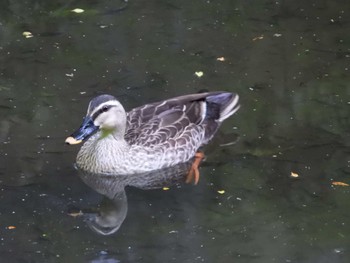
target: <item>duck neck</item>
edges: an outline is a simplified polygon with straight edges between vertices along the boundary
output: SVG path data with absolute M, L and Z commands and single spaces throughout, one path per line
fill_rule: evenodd
M 127 120 L 126 115 L 124 110 L 124 114 L 123 114 L 118 118 L 118 122 L 112 133 L 114 138 L 118 141 L 124 141 L 125 131 L 126 133 Z
M 117 141 L 124 141 L 125 129 L 118 129 L 118 128 L 114 130 L 110 129 L 101 129 L 101 132 L 100 139 L 103 139 L 111 135 Z
M 101 128 L 101 133 L 100 138 L 103 139 L 109 136 L 110 135 L 112 135 L 116 141 L 124 141 L 124 137 L 126 130 L 126 116 L 123 116 L 119 118 L 117 124 L 116 122 L 115 126 Z

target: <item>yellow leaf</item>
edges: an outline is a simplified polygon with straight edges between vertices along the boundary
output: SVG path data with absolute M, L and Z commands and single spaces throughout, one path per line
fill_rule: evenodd
M 225 190 L 218 190 L 217 192 L 220 194 L 224 194 L 225 192 Z
M 205 74 L 201 71 L 197 71 L 199 72 L 195 72 L 195 75 L 199 78 L 203 76 Z
M 84 10 L 80 8 L 76 8 L 72 10 L 71 11 L 71 12 L 78 13 L 83 13 L 84 11 Z
M 6 228 L 12 230 L 17 228 L 15 227 L 17 226 L 11 226 L 13 225 L 9 226 Z
M 332 185 L 341 186 L 349 186 L 349 184 L 342 182 L 334 181 L 336 182 L 332 182 Z
M 170 189 L 171 188 L 165 187 L 163 187 L 163 190 L 166 191 Z
M 32 33 L 28 31 L 24 31 L 22 34 L 24 37 L 29 38 L 33 37 L 33 34 Z

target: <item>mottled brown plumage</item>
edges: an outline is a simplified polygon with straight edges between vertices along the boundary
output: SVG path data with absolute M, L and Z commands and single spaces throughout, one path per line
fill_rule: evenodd
M 172 166 L 176 164 L 188 161 L 196 152 L 200 146 L 207 143 L 212 138 L 222 122 L 238 110 L 238 95 L 226 92 L 209 92 L 182 96 L 149 104 L 133 109 L 127 113 L 119 102 L 112 95 L 102 95 L 95 98 L 91 101 L 83 125 L 65 141 L 72 144 L 87 140 L 79 152 L 77 159 L 77 164 L 81 169 L 91 172 L 117 174 L 141 173 Z

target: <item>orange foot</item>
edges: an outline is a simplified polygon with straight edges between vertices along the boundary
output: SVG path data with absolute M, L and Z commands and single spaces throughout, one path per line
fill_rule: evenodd
M 198 169 L 200 162 L 204 159 L 205 155 L 201 152 L 197 152 L 194 157 L 195 158 L 191 167 L 186 178 L 186 183 L 194 182 L 194 185 L 197 185 L 199 181 L 200 174 Z

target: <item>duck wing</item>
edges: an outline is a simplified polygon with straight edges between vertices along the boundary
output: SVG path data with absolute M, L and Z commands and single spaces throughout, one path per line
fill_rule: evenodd
M 234 113 L 238 108 L 238 95 L 226 92 L 210 92 L 187 95 L 142 106 L 134 109 L 127 113 L 127 121 L 128 123 L 125 138 L 128 143 L 150 147 L 167 142 L 171 146 L 182 146 L 188 143 L 196 143 L 198 147 L 211 139 L 222 121 Z

